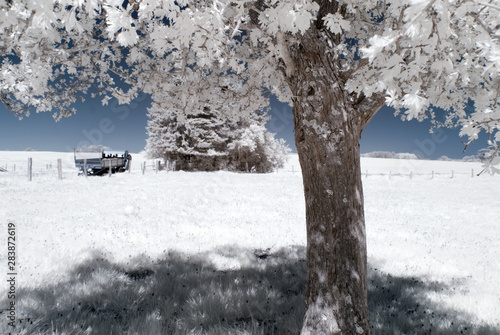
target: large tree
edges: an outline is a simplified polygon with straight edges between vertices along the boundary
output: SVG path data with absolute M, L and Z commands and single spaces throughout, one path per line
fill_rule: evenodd
M 231 128 L 229 122 L 225 122 L 218 117 L 217 112 L 202 108 L 198 113 L 178 118 L 178 114 L 169 110 L 163 110 L 154 104 L 148 111 L 148 136 L 146 147 L 146 152 L 150 158 L 159 158 L 165 161 L 176 162 L 176 169 L 187 170 L 213 171 L 225 168 L 228 156 L 227 144 L 231 134 Z
M 140 91 L 150 93 L 155 103 L 164 104 L 178 113 L 188 113 L 200 106 L 209 106 L 222 112 L 243 113 L 264 108 L 271 93 L 293 105 L 296 144 L 302 169 L 306 207 L 308 273 L 306 295 L 307 309 L 302 334 L 370 334 L 367 307 L 365 233 L 359 151 L 359 141 L 363 129 L 384 103 L 399 110 L 405 119 L 434 117 L 435 113 L 446 113 L 445 125 L 460 125 L 464 134 L 474 141 L 481 130 L 489 131 L 491 155 L 489 170 L 497 173 L 499 132 L 500 6 L 495 0 L 416 0 L 412 1 L 338 0 L 179 0 L 27 1 L 4 1 L 0 6 L 0 48 L 3 59 L 0 78 L 0 100 L 19 116 L 27 115 L 32 108 L 38 111 L 56 110 L 55 119 L 75 113 L 71 106 L 81 93 L 102 94 L 104 104 L 112 95 L 125 104 Z M 119 79 L 129 85 L 127 90 L 117 84 Z M 466 113 L 466 106 L 474 105 L 474 112 Z
M 176 162 L 176 169 L 202 171 L 226 170 L 265 173 L 283 167 L 290 150 L 283 139 L 275 139 L 275 134 L 268 132 L 265 125 L 268 120 L 267 114 L 260 111 L 249 113 L 245 118 L 241 117 L 224 118 L 215 110 L 211 110 L 207 107 L 201 109 L 198 113 L 185 116 L 169 110 L 164 110 L 158 104 L 154 103 L 148 110 L 148 135 L 146 151 L 150 158 L 159 158 L 165 161 Z

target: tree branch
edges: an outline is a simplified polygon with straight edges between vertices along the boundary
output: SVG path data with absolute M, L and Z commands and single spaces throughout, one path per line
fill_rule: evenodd
M 29 27 L 32 23 L 35 13 L 36 15 L 36 10 L 33 10 L 26 24 L 21 33 L 17 39 L 17 42 L 19 42 Z
M 286 76 L 289 77 L 294 76 L 296 71 L 295 65 L 290 55 L 284 39 L 284 33 L 280 31 L 277 34 L 277 38 L 278 50 L 279 48 L 281 58 L 285 64 L 286 68 L 285 73 L 286 71 Z
M 477 13 L 468 13 L 469 16 L 473 17 L 478 24 L 489 34 L 492 39 L 499 40 L 500 38 L 499 36 L 495 35 L 495 32 L 483 22 Z
M 480 5 L 482 5 L 486 7 L 494 8 L 495 9 L 500 10 L 500 6 L 498 6 L 491 4 L 482 2 L 474 1 L 476 3 Z

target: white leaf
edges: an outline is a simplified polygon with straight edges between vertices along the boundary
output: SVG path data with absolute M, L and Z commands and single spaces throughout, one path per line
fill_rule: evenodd
M 378 56 L 384 48 L 385 48 L 393 43 L 395 39 L 395 37 L 391 35 L 385 36 L 376 35 L 371 38 L 370 38 L 369 42 L 371 46 L 367 48 L 362 48 L 360 49 L 363 54 L 364 59 L 365 58 L 369 58 L 369 62 L 373 62 L 374 58 Z
M 420 118 L 422 113 L 427 109 L 429 105 L 429 101 L 425 98 L 421 96 L 417 93 L 413 94 L 405 94 L 403 98 L 403 106 L 409 110 L 406 112 L 408 120 L 415 118 Z
M 123 31 L 117 35 L 117 41 L 123 46 L 130 46 L 136 44 L 138 40 L 138 36 L 135 30 L 125 30 Z
M 330 30 L 332 32 L 336 34 L 340 34 L 344 31 L 349 31 L 350 29 L 350 22 L 344 19 L 339 13 L 334 13 L 336 14 L 330 14 L 326 15 L 323 19 L 325 23 Z

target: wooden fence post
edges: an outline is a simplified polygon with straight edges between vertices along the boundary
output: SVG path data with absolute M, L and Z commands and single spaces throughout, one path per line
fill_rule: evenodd
M 110 160 L 109 171 L 108 175 L 109 175 L 110 178 L 112 174 L 112 160 Z
M 146 162 L 142 162 L 144 163 L 141 163 L 141 168 L 143 176 L 145 174 Z
M 160 161 L 158 161 L 160 160 L 156 161 L 156 172 L 157 174 L 160 168 Z
M 58 178 L 60 179 L 64 179 L 62 177 L 62 159 L 57 159 L 58 174 Z
M 32 181 L 32 159 L 30 156 L 28 159 L 28 181 Z
M 87 176 L 87 161 L 84 157 L 84 162 L 83 171 L 86 178 Z

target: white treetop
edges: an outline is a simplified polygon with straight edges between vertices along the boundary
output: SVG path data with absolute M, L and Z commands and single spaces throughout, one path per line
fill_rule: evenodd
M 177 120 L 178 113 L 167 110 L 163 110 L 155 103 L 148 111 L 149 120 L 147 128 L 149 136 L 147 140 L 146 150 L 150 158 L 164 158 L 166 155 L 175 153 L 187 155 L 205 155 L 214 156 L 228 154 L 222 150 L 226 147 L 227 137 L 220 137 L 229 133 L 229 126 L 214 113 L 205 113 L 202 115 L 196 115 L 192 118 L 188 118 L 181 122 Z
M 188 116 L 169 110 L 163 110 L 160 104 L 154 103 L 148 110 L 149 119 L 147 128 L 149 136 L 147 140 L 146 150 L 150 158 L 161 158 L 170 160 L 185 159 L 189 161 L 194 157 L 193 168 L 199 170 L 206 168 L 215 169 L 225 169 L 243 171 L 268 172 L 283 167 L 290 150 L 283 139 L 278 140 L 274 138 L 274 134 L 268 132 L 265 126 L 269 116 L 262 112 L 248 113 L 245 118 L 235 117 L 227 118 L 217 111 L 211 111 L 207 108 L 197 111 L 190 111 Z M 213 159 L 216 155 L 220 157 L 216 165 Z M 178 115 L 184 116 L 183 120 L 179 120 Z

